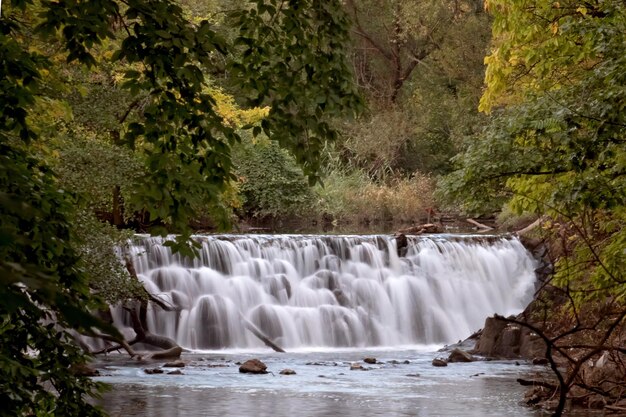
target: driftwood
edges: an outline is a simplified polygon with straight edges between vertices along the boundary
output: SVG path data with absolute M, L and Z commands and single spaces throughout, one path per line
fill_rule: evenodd
M 525 386 L 538 386 L 546 388 L 552 391 L 555 391 L 559 388 L 555 385 L 544 381 L 536 380 L 528 380 L 520 378 L 516 380 L 520 385 Z
M 465 221 L 475 226 L 480 229 L 485 230 L 483 231 L 493 230 L 494 228 L 478 222 L 479 221 L 477 221 L 473 219 L 469 218 Z
M 167 311 L 174 311 L 175 307 L 168 304 L 146 291 L 147 300 L 138 300 L 132 303 L 132 305 L 124 308 L 130 314 L 135 337 L 130 341 L 103 334 L 97 335 L 101 339 L 117 343 L 117 344 L 92 353 L 93 354 L 101 354 L 122 349 L 126 350 L 131 357 L 135 357 L 142 358 L 130 347 L 138 343 L 142 343 L 163 349 L 163 352 L 156 352 L 148 355 L 147 358 L 158 359 L 174 359 L 179 358 L 183 350 L 174 340 L 166 336 L 156 335 L 149 332 L 147 322 L 147 312 L 148 302 L 152 302 Z M 130 259 L 126 258 L 126 267 L 131 277 L 138 279 L 136 271 Z
M 241 311 L 239 314 L 243 324 L 249 331 L 262 341 L 267 346 L 271 348 L 276 352 L 285 353 L 285 350 L 284 350 L 273 342 L 258 329 L 254 324 L 244 317 Z
M 183 351 L 182 347 L 176 346 L 169 349 L 162 351 L 152 353 L 148 356 L 150 359 L 161 360 L 178 359 Z
M 429 223 L 426 224 L 418 225 L 403 229 L 398 230 L 395 234 L 402 234 L 417 235 L 427 233 L 442 233 L 442 228 L 440 225 Z
M 546 216 L 543 216 L 537 219 L 529 225 L 520 230 L 516 231 L 515 234 L 519 236 L 524 236 L 534 229 L 539 226 L 546 220 Z
M 123 339 L 116 338 L 112 336 L 104 334 L 97 334 L 97 337 L 101 338 L 101 339 L 117 343 L 119 344 L 108 348 L 106 348 L 96 352 L 92 352 L 93 355 L 97 354 L 106 353 L 117 350 L 123 349 L 127 351 L 131 358 L 138 356 L 140 356 L 131 348 L 130 344 Z
M 611 405 L 606 405 L 605 404 L 604 409 L 611 412 L 619 413 L 617 412 L 622 413 L 626 412 L 626 407 L 623 407 Z

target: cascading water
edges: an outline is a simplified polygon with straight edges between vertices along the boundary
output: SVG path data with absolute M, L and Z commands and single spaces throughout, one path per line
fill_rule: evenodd
M 200 256 L 194 259 L 173 255 L 161 238 L 143 237 L 130 248 L 137 275 L 149 291 L 176 308 L 174 312 L 151 307 L 148 313 L 148 324 L 152 332 L 173 338 L 182 346 L 193 349 L 254 348 L 264 346 L 244 325 L 245 318 L 253 323 L 269 338 L 283 348 L 394 346 L 453 342 L 470 334 L 482 326 L 486 317 L 496 312 L 505 315 L 520 312 L 531 299 L 535 282 L 534 261 L 517 239 L 508 237 L 456 237 L 449 236 L 409 237 L 405 255 L 399 257 L 395 238 L 388 236 L 223 235 L 194 237 L 202 246 Z M 121 328 L 130 323 L 119 308 L 113 316 Z

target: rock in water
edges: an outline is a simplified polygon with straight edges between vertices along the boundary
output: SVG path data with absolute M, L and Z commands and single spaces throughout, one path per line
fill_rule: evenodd
M 185 367 L 185 363 L 181 361 L 175 361 L 173 362 L 169 362 L 164 364 L 163 367 Z
M 432 362 L 432 365 L 436 367 L 444 367 L 448 365 L 446 361 L 443 359 L 439 358 L 435 358 Z
M 471 362 L 475 360 L 471 354 L 460 349 L 456 348 L 454 348 L 451 352 L 449 356 L 447 361 L 451 363 L 456 362 Z
M 147 374 L 163 374 L 164 372 L 162 369 L 156 368 L 151 369 L 147 368 L 143 371 Z
M 290 369 L 284 369 L 279 372 L 282 375 L 294 375 L 297 373 L 294 370 Z
M 377 363 L 377 359 L 372 357 L 367 357 L 363 359 L 364 362 L 368 364 L 375 364 Z
M 265 374 L 269 373 L 266 371 L 267 367 L 264 363 L 257 359 L 251 359 L 246 361 L 240 366 L 239 371 L 241 373 Z
M 359 363 L 352 363 L 350 366 L 350 370 L 365 370 L 365 368 Z
M 178 369 L 174 370 L 166 373 L 169 375 L 184 375 L 184 373 Z

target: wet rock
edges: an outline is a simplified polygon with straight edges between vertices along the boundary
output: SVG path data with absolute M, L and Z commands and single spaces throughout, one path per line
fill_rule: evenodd
M 405 376 L 410 377 L 420 377 L 420 374 L 408 374 Z
M 71 370 L 74 375 L 79 376 L 86 376 L 91 377 L 100 375 L 100 372 L 96 369 L 89 366 L 85 364 L 75 364 L 74 366 L 73 364 Z
M 257 359 L 251 359 L 246 361 L 240 366 L 239 371 L 241 373 L 264 374 L 268 374 L 267 367 L 264 363 Z
M 163 374 L 164 372 L 163 370 L 158 368 L 154 368 L 150 369 L 151 368 L 147 368 L 143 371 L 147 374 Z
M 167 360 L 178 359 L 182 353 L 183 349 L 179 346 L 175 346 L 171 348 L 161 351 L 151 353 L 148 357 L 154 360 Z
M 336 362 L 308 362 L 304 365 L 313 366 L 337 366 L 340 365 Z
M 339 304 L 340 305 L 344 307 L 349 307 L 351 304 L 349 299 L 341 289 L 335 288 L 332 292 L 336 299 Z
M 176 368 L 185 367 L 185 363 L 182 361 L 175 361 L 173 362 L 169 362 L 164 364 L 163 367 L 170 367 L 170 368 L 174 367 Z
M 403 360 L 403 364 L 410 364 L 410 361 L 409 360 L 405 360 L 404 362 Z
M 207 364 L 202 366 L 209 368 L 225 368 L 230 366 L 226 364 Z
M 364 362 L 368 364 L 375 364 L 377 363 L 377 359 L 372 357 L 367 357 L 363 359 Z
M 350 370 L 365 370 L 365 368 L 359 363 L 352 363 L 350 366 Z
M 450 363 L 461 362 L 471 362 L 475 360 L 473 356 L 467 352 L 457 348 L 456 348 L 451 351 L 447 361 Z
M 399 257 L 403 257 L 406 256 L 408 244 L 408 240 L 405 234 L 399 232 L 394 235 L 396 242 L 397 253 Z
M 294 370 L 290 369 L 287 368 L 280 371 L 279 374 L 284 375 L 294 375 L 297 373 Z
M 448 364 L 445 359 L 439 358 L 435 358 L 432 362 L 432 366 L 439 367 L 444 367 L 448 366 Z
M 177 369 L 169 372 L 166 373 L 169 375 L 184 375 L 184 374 L 181 370 Z
M 548 365 L 549 362 L 547 358 L 546 358 L 537 357 L 532 359 L 532 364 L 535 365 Z
M 528 329 L 515 324 L 509 323 L 495 317 L 491 317 L 486 319 L 484 328 L 477 342 L 473 353 L 483 356 L 503 359 L 532 358 L 541 355 L 545 350 L 545 345 L 539 337 Z

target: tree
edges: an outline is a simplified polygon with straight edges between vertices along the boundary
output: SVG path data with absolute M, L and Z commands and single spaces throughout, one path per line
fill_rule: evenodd
M 61 189 L 55 175 L 42 156 L 41 148 L 55 131 L 41 128 L 35 115 L 37 106 L 51 97 L 43 77 L 59 63 L 46 51 L 37 51 L 32 43 L 38 36 L 51 49 L 62 52 L 68 62 L 76 62 L 93 68 L 101 64 L 93 52 L 98 47 L 112 47 L 111 60 L 124 66 L 121 85 L 132 99 L 120 124 L 118 144 L 140 153 L 144 167 L 132 192 L 135 203 L 146 210 L 149 221 L 159 220 L 162 225 L 181 232 L 181 243 L 189 233 L 188 223 L 195 210 L 192 194 L 199 193 L 216 200 L 232 176 L 230 149 L 240 138 L 217 112 L 204 74 L 214 66 L 216 57 L 228 55 L 236 49 L 215 32 L 208 21 L 190 22 L 179 5 L 169 0 L 126 0 L 44 1 L 14 0 L 4 4 L 0 26 L 0 228 L 0 364 L 2 414 L 97 415 L 101 412 L 85 401 L 98 385 L 71 372 L 71 366 L 85 360 L 67 329 L 121 340 L 115 330 L 90 315 L 87 309 L 100 307 L 89 290 L 89 279 L 79 254 L 80 243 L 71 225 L 76 218 L 74 195 Z M 360 107 L 341 53 L 347 37 L 348 21 L 338 1 L 279 2 L 259 0 L 235 14 L 234 21 L 239 26 L 236 41 L 243 60 L 232 69 L 253 101 L 270 106 L 270 116 L 261 126 L 266 134 L 292 150 L 311 178 L 315 180 L 321 143 L 337 135 L 325 121 L 330 115 Z
M 566 376 L 559 375 L 559 402 L 554 415 L 561 415 L 568 392 L 575 386 L 589 392 L 603 390 L 584 380 L 583 365 L 607 352 L 619 352 L 626 309 L 624 302 L 626 291 L 624 269 L 626 184 L 624 180 L 626 127 L 624 108 L 626 63 L 623 48 L 626 37 L 626 10 L 622 1 L 607 1 L 587 3 L 572 1 L 549 3 L 534 1 L 523 3 L 497 0 L 486 3 L 494 18 L 493 27 L 494 43 L 491 54 L 487 58 L 487 87 L 481 101 L 481 110 L 492 112 L 491 123 L 457 160 L 459 167 L 442 186 L 444 193 L 467 199 L 467 210 L 479 210 L 487 204 L 493 208 L 505 202 L 520 212 L 533 212 L 551 219 L 543 228 L 552 241 L 559 242 L 554 275 L 551 280 L 552 294 L 550 312 L 557 317 L 555 303 L 564 311 L 560 316 L 562 326 L 558 330 L 540 329 L 546 338 L 548 356 L 555 352 L 568 368 Z M 614 402 L 621 396 L 604 391 L 606 401 Z
M 338 150 L 346 164 L 362 168 L 375 180 L 407 175 L 417 171 L 424 173 L 443 173 L 449 170 L 448 159 L 460 148 L 463 137 L 473 132 L 481 123 L 476 108 L 480 95 L 484 75 L 483 60 L 489 38 L 488 17 L 476 1 L 427 1 L 411 2 L 399 0 L 378 1 L 352 0 L 345 4 L 355 23 L 352 32 L 351 59 L 359 86 L 368 103 L 370 113 L 358 120 L 343 125 L 344 140 L 339 143 Z

